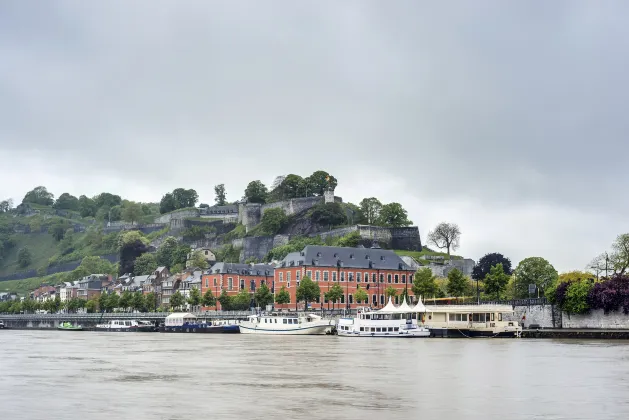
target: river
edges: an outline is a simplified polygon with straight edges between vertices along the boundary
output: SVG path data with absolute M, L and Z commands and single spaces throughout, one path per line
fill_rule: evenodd
M 629 419 L 629 342 L 528 340 L 523 339 L 387 339 L 279 336 L 119 333 L 0 330 L 0 417 L 4 419 L 139 419 L 350 419 L 354 420 L 389 419 Z

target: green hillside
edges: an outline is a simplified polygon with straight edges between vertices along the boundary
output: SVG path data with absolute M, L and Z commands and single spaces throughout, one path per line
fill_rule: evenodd
M 430 263 L 430 260 L 424 259 L 421 257 L 432 256 L 443 256 L 446 260 L 448 257 L 447 253 L 434 251 L 426 247 L 424 247 L 421 251 L 417 251 L 397 250 L 393 251 L 398 255 L 403 256 L 409 256 L 415 259 L 419 264 L 426 265 Z M 462 256 L 455 255 L 451 255 L 451 259 L 462 259 Z

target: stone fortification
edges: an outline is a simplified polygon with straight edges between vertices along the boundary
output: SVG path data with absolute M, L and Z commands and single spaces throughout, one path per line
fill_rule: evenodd
M 356 231 L 365 242 L 363 245 L 367 246 L 375 242 L 379 244 L 383 248 L 421 251 L 422 247 L 418 227 L 391 228 L 366 225 L 355 225 L 347 227 L 336 229 L 326 232 L 314 233 L 308 236 L 319 236 L 323 239 L 330 237 L 340 237 Z
M 195 217 L 199 217 L 199 209 L 181 209 L 183 210 L 178 210 L 168 213 L 159 216 L 155 218 L 154 223 L 170 224 L 172 220 L 182 220 L 188 218 Z

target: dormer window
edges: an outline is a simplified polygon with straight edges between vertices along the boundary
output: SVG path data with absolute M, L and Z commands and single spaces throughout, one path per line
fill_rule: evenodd
M 338 258 L 338 253 L 334 253 L 333 257 L 336 258 Z
M 317 257 L 319 257 L 319 259 L 322 255 L 322 253 L 321 252 L 317 252 Z
M 350 254 L 350 259 L 354 259 L 354 254 L 352 254 L 354 253 Z
M 385 256 L 383 254 L 381 257 L 380 255 L 380 260 L 383 261 L 385 260 Z

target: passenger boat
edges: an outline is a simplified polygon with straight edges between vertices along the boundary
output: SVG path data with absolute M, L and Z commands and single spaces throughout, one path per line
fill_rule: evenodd
M 80 325 L 75 325 L 70 322 L 62 322 L 57 328 L 58 330 L 71 331 L 82 331 L 83 327 Z
M 1 319 L 0 321 L 0 329 L 5 329 L 6 327 L 3 321 Z
M 415 307 L 410 307 L 407 303 L 405 298 L 402 304 L 396 307 L 389 297 L 389 301 L 385 307 L 379 310 L 372 310 L 369 308 L 358 308 L 357 316 L 353 318 L 343 318 L 339 319 L 337 327 L 337 334 L 341 337 L 379 337 L 402 338 L 417 338 L 430 336 L 430 330 L 424 326 L 418 315 L 425 312 L 426 310 L 420 299 Z
M 441 337 L 521 337 L 522 327 L 515 321 L 507 320 L 508 316 L 514 313 L 513 307 L 508 305 L 479 304 L 481 305 L 426 305 L 429 314 L 427 322 L 432 336 Z
M 94 329 L 95 331 L 110 332 L 153 332 L 157 331 L 155 325 L 149 321 L 125 320 L 110 320 L 109 322 L 102 324 L 98 324 Z
M 325 335 L 326 331 L 331 329 L 333 325 L 333 321 L 325 319 L 320 316 L 312 314 L 294 314 L 296 315 L 271 313 L 271 314 L 250 315 L 246 321 L 242 321 L 239 325 L 240 333 L 245 334 L 289 335 Z
M 227 320 L 214 320 L 200 319 L 195 315 L 188 313 L 174 313 L 167 316 L 164 323 L 160 325 L 159 332 L 178 333 L 239 333 L 240 331 L 237 321 Z

